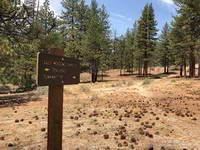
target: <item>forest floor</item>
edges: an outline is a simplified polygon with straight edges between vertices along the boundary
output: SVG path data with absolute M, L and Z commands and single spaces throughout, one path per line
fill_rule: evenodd
M 119 76 L 119 70 L 114 70 L 107 72 L 107 77 L 104 77 L 104 82 L 92 83 L 87 82 L 76 85 L 65 86 L 63 113 L 63 150 L 127 150 L 132 149 L 139 150 L 143 150 L 151 145 L 157 150 L 200 150 L 200 80 L 194 79 L 176 78 L 177 74 L 164 75 L 160 74 L 148 79 L 137 78 L 136 76 Z M 0 105 L 0 150 L 45 150 L 47 143 L 47 88 L 39 88 L 37 91 L 25 94 L 26 99 L 34 99 L 34 101 L 25 101 L 14 106 L 4 105 Z M 81 75 L 82 81 L 88 81 L 90 76 L 85 73 Z M 30 97 L 31 94 L 38 95 Z M 159 71 L 154 72 L 159 74 Z M 1 97 L 6 95 L 0 95 Z

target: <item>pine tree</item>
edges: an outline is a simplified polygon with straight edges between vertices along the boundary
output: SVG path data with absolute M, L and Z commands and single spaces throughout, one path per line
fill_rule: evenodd
M 147 4 L 144 8 L 142 15 L 139 21 L 138 22 L 138 33 L 137 38 L 139 51 L 140 55 L 139 62 L 140 66 L 139 64 L 140 69 L 142 64 L 143 64 L 143 76 L 147 76 L 148 75 L 148 71 L 149 65 L 150 65 L 152 60 L 153 54 L 156 44 L 156 39 L 157 31 L 156 27 L 157 23 L 155 19 L 154 10 L 152 4 Z M 141 70 L 138 72 L 141 73 Z
M 37 20 L 37 30 L 34 31 L 39 33 L 35 33 L 37 34 L 37 38 L 41 39 L 40 50 L 46 50 L 46 51 L 52 48 L 59 48 L 63 47 L 63 39 L 61 34 L 57 32 L 58 26 L 58 20 L 55 16 L 53 11 L 50 10 L 50 7 L 49 0 L 45 0 L 45 1 L 41 7 L 38 13 Z M 56 40 L 59 39 L 60 41 Z M 58 43 L 60 44 L 57 44 Z
M 86 6 L 84 0 L 63 0 L 62 3 L 64 10 L 62 13 L 61 20 L 62 18 L 61 32 L 62 32 L 65 39 L 65 50 L 67 55 L 75 58 L 79 58 L 79 60 L 82 56 L 81 57 L 82 51 L 81 53 L 82 48 L 82 44 L 83 36 L 86 30 L 86 24 L 85 24 L 88 17 L 87 14 L 88 11 Z
M 30 25 L 29 21 L 31 17 L 29 9 L 24 5 L 20 5 L 20 0 L 11 1 L 5 0 L 1 0 L 0 3 L 0 36 L 4 36 L 17 37 L 17 38 L 21 37 L 25 37 L 27 38 L 30 30 L 28 30 Z
M 114 31 L 113 36 L 111 40 L 111 50 L 112 48 L 111 53 L 111 62 L 110 66 L 112 69 L 116 69 L 118 65 L 117 64 L 118 55 L 117 54 L 117 33 L 118 32 Z
M 182 29 L 186 36 L 185 37 L 185 44 L 184 44 L 187 48 L 188 49 L 189 63 L 189 76 L 191 77 L 195 77 L 195 70 L 196 58 L 195 53 L 197 52 L 196 47 L 198 40 L 200 36 L 200 27 L 199 23 L 200 19 L 200 4 L 198 0 L 189 1 L 187 0 L 175 0 L 176 3 L 178 7 L 178 12 L 182 19 Z M 200 64 L 199 66 L 199 72 L 200 70 Z M 199 74 L 200 76 L 200 73 Z
M 161 64 L 164 68 L 164 73 L 168 73 L 167 74 L 169 73 L 169 68 L 171 64 L 172 58 L 172 54 L 170 42 L 170 28 L 167 22 L 163 28 L 162 33 L 160 37 L 160 58 Z
M 0 46 L 2 50 L 0 54 L 0 59 L 6 61 L 0 63 L 0 74 L 1 82 L 14 84 L 21 88 L 26 89 L 33 89 L 35 86 L 35 77 L 36 55 L 37 52 L 43 50 L 48 50 L 48 48 L 55 47 L 59 48 L 60 45 L 62 45 L 62 38 L 56 30 L 56 19 L 53 14 L 49 7 L 49 1 L 47 0 L 45 2 L 40 9 L 37 5 L 35 0 L 26 0 L 24 4 L 20 4 L 19 0 L 13 1 L 0 1 L 0 8 L 7 8 L 5 9 L 1 9 L 0 18 Z
M 100 43 L 101 41 L 101 46 L 102 54 L 100 59 L 99 70 L 103 71 L 102 72 L 102 81 L 103 79 L 103 72 L 109 69 L 109 68 L 111 61 L 110 62 L 111 58 L 111 54 L 112 52 L 111 47 L 110 32 L 111 34 L 110 29 L 110 24 L 109 19 L 108 21 L 109 16 L 106 10 L 106 8 L 103 4 L 100 9 L 100 14 L 99 12 L 101 26 L 102 28 L 101 39 Z
M 126 59 L 125 61 L 126 51 L 126 40 L 124 36 L 120 36 L 119 41 L 119 53 L 120 67 L 120 76 L 124 75 L 125 73 L 125 65 Z
M 136 70 L 138 67 L 138 61 L 137 58 L 138 60 L 137 51 L 138 51 L 137 48 L 137 38 L 138 24 L 136 20 L 133 26 L 132 33 L 132 42 L 133 56 L 133 66 Z
M 9 82 L 10 78 L 8 77 L 10 77 L 10 73 L 11 73 L 9 68 L 11 68 L 13 64 L 12 61 L 13 63 L 13 57 L 12 53 L 13 49 L 12 49 L 10 41 L 5 37 L 0 37 L 0 61 L 1 59 L 0 64 L 0 82 L 4 84 L 8 82 Z
M 105 8 L 103 5 L 102 8 L 98 8 L 98 4 L 97 4 L 96 0 L 92 0 L 89 10 L 89 14 L 88 12 L 89 18 L 86 27 L 87 29 L 84 38 L 84 56 L 85 58 L 89 63 L 91 67 L 92 77 L 92 82 L 96 82 L 97 80 L 98 72 L 103 60 L 105 60 L 104 58 L 109 50 L 109 28 L 108 15 L 105 10 Z
M 137 22 L 135 22 L 133 27 L 132 29 L 128 29 L 125 37 L 125 56 L 124 60 L 125 64 L 125 69 L 126 67 L 127 71 L 133 74 L 134 68 L 137 68 L 137 40 Z
M 123 38 L 124 37 L 117 37 L 117 33 L 115 32 L 114 31 L 114 36 L 112 40 L 111 38 L 111 53 L 110 57 L 112 58 L 110 58 L 111 62 L 111 68 L 114 69 L 118 69 L 122 68 L 121 62 L 125 60 L 121 60 L 121 54 L 123 50 L 122 44 Z
M 38 31 L 39 33 L 38 29 L 37 18 L 37 12 L 38 14 L 37 10 L 36 12 L 37 4 L 36 0 L 25 0 L 24 3 L 24 5 L 28 13 L 29 18 L 28 16 L 27 20 L 29 25 L 27 27 L 27 31 L 30 36 L 28 37 L 32 39 L 38 38 Z
M 130 73 L 133 73 L 133 59 L 134 61 L 133 54 L 133 40 L 134 42 L 133 37 L 133 35 L 131 30 L 129 28 L 126 33 L 125 42 L 125 56 L 124 60 L 125 58 L 124 62 L 125 60 L 125 66 L 126 70 Z
M 46 36 L 47 35 L 55 29 L 57 23 L 56 20 L 57 22 L 55 15 L 54 17 L 54 12 L 50 10 L 50 7 L 49 0 L 45 0 L 45 1 L 41 7 L 39 11 L 38 19 L 40 24 L 41 24 L 44 31 L 44 35 Z
M 184 31 L 183 30 L 183 17 L 181 16 L 176 16 L 175 18 L 174 16 L 174 21 L 172 23 L 172 30 L 170 34 L 170 39 L 173 51 L 173 54 L 175 58 L 175 63 L 176 65 L 180 65 L 180 75 L 182 78 L 183 74 L 183 70 L 185 78 L 187 76 L 187 72 L 186 67 L 187 67 L 188 51 L 186 44 L 185 46 L 186 38 L 185 40 L 186 35 Z

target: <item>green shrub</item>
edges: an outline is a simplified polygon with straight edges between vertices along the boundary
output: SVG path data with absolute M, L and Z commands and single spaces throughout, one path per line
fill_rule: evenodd
M 151 79 L 147 78 L 145 78 L 143 82 L 143 85 L 147 85 L 151 83 L 153 81 Z
M 80 90 L 85 93 L 89 92 L 90 90 L 90 88 L 89 87 L 84 85 L 80 85 Z
M 176 83 L 176 80 L 171 80 L 171 83 Z

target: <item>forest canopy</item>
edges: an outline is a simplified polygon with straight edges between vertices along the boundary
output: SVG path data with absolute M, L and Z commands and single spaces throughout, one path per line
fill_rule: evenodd
M 121 76 L 125 72 L 133 73 L 136 72 L 140 76 L 146 77 L 150 75 L 150 68 L 157 66 L 163 67 L 163 73 L 169 73 L 171 66 L 179 67 L 180 72 L 180 76 L 189 77 L 200 76 L 200 65 L 198 65 L 198 71 L 196 71 L 196 64 L 200 64 L 200 54 L 199 50 L 200 44 L 200 4 L 198 0 L 189 1 L 187 0 L 173 0 L 177 6 L 177 16 L 173 16 L 173 21 L 165 24 L 161 32 L 157 28 L 157 23 L 154 9 L 152 4 L 146 4 L 139 19 L 133 23 L 133 28 L 127 30 L 125 34 L 119 37 L 112 33 L 109 20 L 109 14 L 104 5 L 100 6 L 96 0 L 92 0 L 90 5 L 86 4 L 84 0 L 62 0 L 62 13 L 58 17 L 50 8 L 50 4 L 49 0 L 45 0 L 43 4 L 34 0 L 25 0 L 23 4 L 18 0 L 1 0 L 0 5 L 0 84 L 6 84 L 10 83 L 18 86 L 22 89 L 30 90 L 36 88 L 35 79 L 35 74 L 36 58 L 37 52 L 47 52 L 53 48 L 65 49 L 65 55 L 71 57 L 81 60 L 81 70 L 91 72 L 91 82 L 96 82 L 99 73 L 111 69 L 120 69 Z M 189 73 L 186 71 L 189 67 Z

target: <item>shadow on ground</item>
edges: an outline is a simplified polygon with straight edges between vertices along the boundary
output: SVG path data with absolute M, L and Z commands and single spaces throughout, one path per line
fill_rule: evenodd
M 119 80 L 108 80 L 104 79 L 106 80 L 100 80 L 95 83 L 103 83 L 106 82 L 104 83 L 110 82 L 117 81 Z M 81 81 L 80 84 L 92 83 L 92 81 Z
M 8 95 L 0 96 L 0 108 L 5 107 L 10 107 L 24 105 L 24 104 L 29 102 L 32 101 L 41 101 L 41 99 L 34 93 L 27 93 L 29 94 L 25 93 L 27 94 L 20 94 Z
M 161 79 L 165 77 L 167 77 L 173 74 L 178 74 L 175 72 L 169 72 L 168 74 L 164 73 L 156 74 L 150 74 L 149 73 L 148 78 L 153 79 Z M 139 79 L 142 79 L 147 78 L 142 75 L 137 74 L 139 73 L 135 73 L 133 74 L 123 74 L 118 76 L 124 77 L 123 76 L 127 77 L 125 76 L 133 76 Z
M 101 75 L 103 74 L 99 74 L 98 77 L 110 77 L 110 75 L 106 74 Z
M 162 73 L 148 76 L 152 79 L 161 79 L 165 77 L 169 77 L 170 75 L 174 75 L 178 73 L 175 72 L 171 72 L 167 73 Z M 173 76 L 173 78 L 174 78 L 174 77 Z

